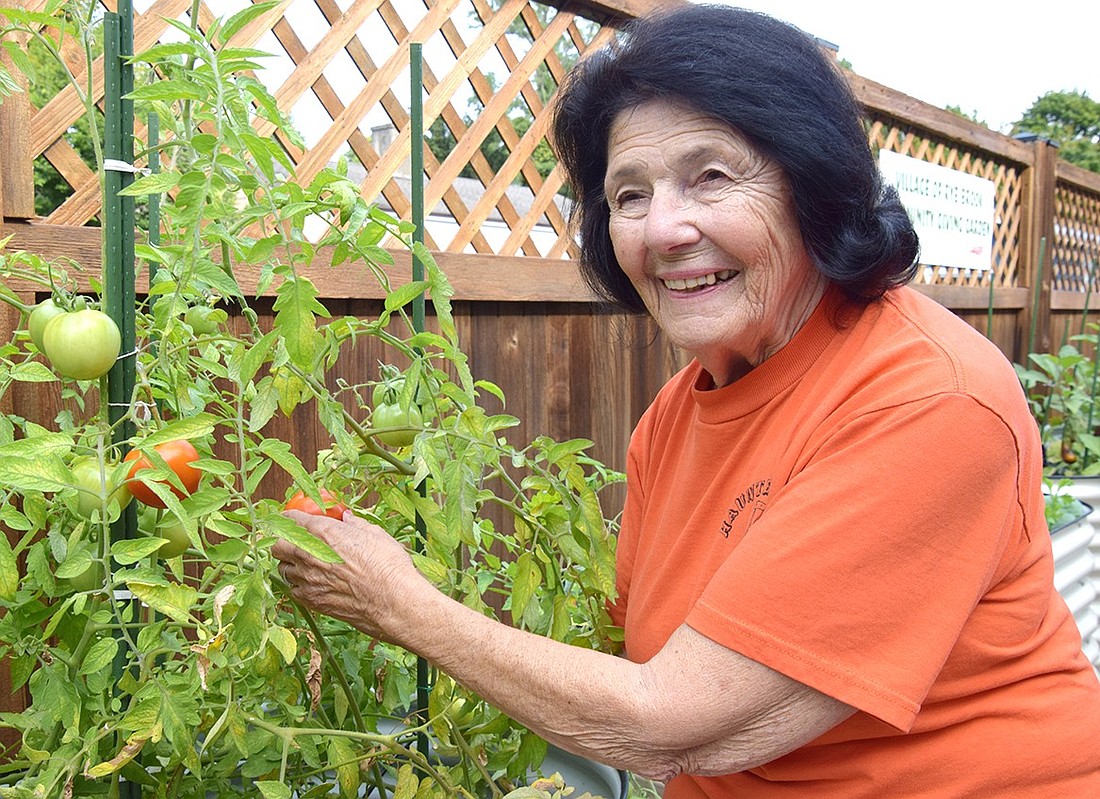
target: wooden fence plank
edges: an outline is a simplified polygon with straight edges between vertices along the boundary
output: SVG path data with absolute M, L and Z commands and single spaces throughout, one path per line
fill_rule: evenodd
M 27 96 L 27 80 L 16 67 L 6 49 L 0 48 L 0 62 L 14 77 L 23 90 L 7 97 L 0 105 L 0 218 L 29 218 L 35 215 L 34 201 L 33 160 L 29 150 L 31 106 Z M 22 35 L 15 43 L 25 45 L 27 40 Z

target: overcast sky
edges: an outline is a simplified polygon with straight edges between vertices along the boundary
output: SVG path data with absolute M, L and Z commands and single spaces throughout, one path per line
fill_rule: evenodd
M 922 0 L 901 5 L 847 0 L 743 0 L 732 3 L 772 14 L 839 46 L 839 57 L 847 59 L 858 74 L 936 106 L 956 105 L 996 130 L 1006 131 L 1038 97 L 1050 91 L 1081 91 L 1100 101 L 1100 0 L 1048 0 L 1031 4 L 984 0 Z

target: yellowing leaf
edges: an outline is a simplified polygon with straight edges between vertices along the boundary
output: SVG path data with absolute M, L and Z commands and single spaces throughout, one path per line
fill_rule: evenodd
M 151 608 L 162 613 L 175 621 L 186 622 L 190 621 L 191 611 L 197 597 L 197 591 L 189 586 L 173 583 L 166 585 L 156 585 L 133 581 L 128 581 L 127 586 L 136 597 Z
M 399 770 L 396 784 L 393 799 L 412 799 L 416 794 L 419 785 L 419 781 L 410 764 L 403 764 Z
M 340 788 L 340 795 L 346 799 L 355 799 L 358 795 L 360 783 L 358 760 L 355 752 L 350 743 L 343 737 L 337 736 L 330 739 L 328 746 L 329 765 L 336 770 Z M 400 777 L 397 790 L 394 799 L 400 794 Z
M 528 604 L 541 582 L 542 576 L 541 571 L 529 552 L 524 552 L 517 559 L 515 566 L 515 576 L 513 583 L 511 598 L 511 614 L 517 623 L 521 620 Z
M 141 750 L 147 739 L 143 738 L 137 738 L 127 742 L 118 753 L 111 760 L 103 762 L 91 767 L 85 771 L 85 776 L 94 779 L 104 777 L 117 771 L 134 758 Z
M 290 799 L 291 795 L 290 788 L 283 783 L 278 781 L 262 780 L 255 783 L 264 799 Z
M 297 653 L 297 642 L 293 634 L 284 627 L 271 627 L 268 631 L 268 639 L 271 643 L 281 655 L 286 663 L 289 664 L 293 661 Z
M 0 599 L 11 601 L 15 599 L 15 595 L 18 588 L 20 576 L 17 562 L 6 535 L 0 529 Z

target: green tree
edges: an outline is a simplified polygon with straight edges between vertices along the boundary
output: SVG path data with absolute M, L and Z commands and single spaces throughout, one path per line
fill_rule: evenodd
M 983 119 L 979 118 L 977 108 L 969 112 L 963 110 L 958 104 L 945 106 L 945 110 L 965 119 L 969 120 L 988 128 L 988 123 Z
M 1084 92 L 1072 91 L 1052 92 L 1039 97 L 1012 128 L 1012 133 L 1027 132 L 1043 135 L 1058 145 L 1060 158 L 1100 174 L 1100 102 L 1092 99 Z

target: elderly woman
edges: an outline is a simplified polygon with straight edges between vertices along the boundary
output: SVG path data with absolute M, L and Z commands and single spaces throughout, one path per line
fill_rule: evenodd
M 848 84 L 809 36 L 768 17 L 736 8 L 691 6 L 632 24 L 622 42 L 581 64 L 560 92 L 554 140 L 578 198 L 583 266 L 593 287 L 629 310 L 646 313 L 695 360 L 664 387 L 638 425 L 629 447 L 627 500 L 619 545 L 617 618 L 626 629 L 626 659 L 579 650 L 503 626 L 443 596 L 421 577 L 400 545 L 363 520 L 293 517 L 344 555 L 344 565 L 322 564 L 284 542 L 275 549 L 298 600 L 418 653 L 564 749 L 668 782 L 668 797 L 1100 797 L 1100 690 L 1069 612 L 1052 586 L 1052 554 L 1044 517 L 1039 439 L 1011 366 L 995 347 L 945 309 L 906 287 L 918 255 L 916 236 L 894 192 L 883 188 Z

